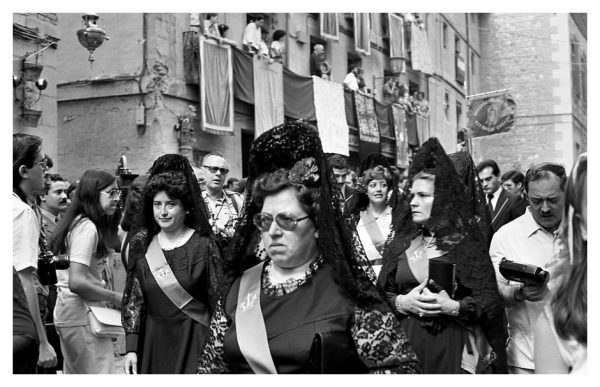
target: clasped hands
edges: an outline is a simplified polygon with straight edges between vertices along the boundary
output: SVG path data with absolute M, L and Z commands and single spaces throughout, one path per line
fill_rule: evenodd
M 401 305 L 402 311 L 407 312 L 424 317 L 433 317 L 441 314 L 445 314 L 449 315 L 454 314 L 459 310 L 459 303 L 451 298 L 445 290 L 442 290 L 438 293 L 431 292 L 427 287 L 429 280 L 425 280 L 406 295 L 398 295 L 402 298 L 396 302 Z

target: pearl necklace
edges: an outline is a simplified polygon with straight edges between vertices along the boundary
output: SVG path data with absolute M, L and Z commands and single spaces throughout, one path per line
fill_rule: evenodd
M 165 250 L 169 251 L 181 246 L 182 243 L 181 243 L 184 237 L 187 233 L 187 230 L 184 230 L 181 234 L 176 243 L 165 243 L 165 242 L 162 236 L 161 237 L 162 233 L 161 231 L 158 235 L 158 240 L 160 245 L 163 250 Z

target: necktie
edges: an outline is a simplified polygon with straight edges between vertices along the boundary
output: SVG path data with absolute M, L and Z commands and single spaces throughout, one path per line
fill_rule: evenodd
M 487 200 L 488 198 L 487 206 L 490 213 L 491 214 L 493 215 L 494 209 L 492 203 L 492 199 L 494 195 L 492 194 L 487 194 Z

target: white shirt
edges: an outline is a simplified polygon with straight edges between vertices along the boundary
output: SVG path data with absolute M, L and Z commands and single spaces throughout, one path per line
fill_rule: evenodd
M 242 43 L 245 45 L 254 46 L 257 50 L 259 47 L 259 43 L 262 39 L 261 32 L 254 22 L 250 22 L 246 27 L 243 34 Z
M 13 265 L 16 271 L 18 272 L 30 267 L 37 269 L 37 263 L 39 252 L 39 247 L 38 243 L 40 234 L 39 221 L 32 208 L 24 202 L 13 192 Z
M 491 200 L 491 203 L 494 210 L 496 209 L 496 205 L 499 199 L 499 197 L 502 191 L 502 186 L 500 186 L 493 194 L 493 196 Z M 486 195 L 486 199 L 487 201 L 487 197 Z M 487 202 L 486 203 L 487 205 Z
M 107 257 L 98 257 L 96 253 L 98 241 L 98 233 L 95 224 L 90 220 L 86 218 L 78 223 L 67 235 L 67 249 L 69 258 L 71 263 L 76 262 L 89 267 L 90 278 L 98 284 L 105 285 L 102 276 L 102 271 L 106 268 Z M 54 321 L 56 326 L 61 327 L 68 327 L 89 324 L 86 305 L 97 306 L 102 306 L 106 303 L 102 301 L 97 301 L 85 300 L 75 293 L 71 292 L 69 288 L 69 269 L 65 270 L 57 270 L 57 302 L 54 311 Z
M 529 208 L 518 218 L 500 228 L 493 236 L 490 247 L 490 254 L 496 273 L 498 288 L 501 297 L 506 304 L 506 311 L 508 319 L 508 328 L 510 339 L 507 349 L 507 365 L 534 370 L 534 331 L 537 320 L 542 312 L 545 301 L 536 302 L 522 301 L 517 303 L 514 299 L 514 293 L 522 284 L 505 279 L 499 272 L 499 264 L 502 258 L 521 263 L 534 265 L 547 269 L 546 265 L 560 255 L 561 244 L 557 232 L 550 233 L 540 226 L 534 219 Z M 547 286 L 551 289 L 558 279 L 550 269 L 551 278 Z
M 382 256 L 374 245 L 361 216 L 356 228 L 359 238 L 369 261 L 373 261 L 382 258 Z M 375 221 L 382 235 L 385 239 L 389 236 L 392 218 L 391 213 L 391 207 L 387 205 L 386 209 Z M 382 267 L 382 263 L 380 264 L 371 264 L 374 270 L 376 275 L 379 276 L 379 273 Z
M 356 91 L 359 89 L 358 84 L 358 80 L 354 73 L 350 71 L 345 77 L 343 83 L 345 86 L 351 90 Z

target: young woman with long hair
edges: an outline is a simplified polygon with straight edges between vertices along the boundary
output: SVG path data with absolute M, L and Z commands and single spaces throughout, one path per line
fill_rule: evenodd
M 122 294 L 106 288 L 102 274 L 113 248 L 118 245 L 117 229 L 120 216 L 117 212 L 121 192 L 118 188 L 116 177 L 108 171 L 96 169 L 88 169 L 82 176 L 73 200 L 66 213 L 57 226 L 50 242 L 51 250 L 57 254 L 67 254 L 70 260 L 69 270 L 57 270 L 58 293 L 56 306 L 54 312 L 54 320 L 60 339 L 64 360 L 63 373 L 116 373 L 112 339 L 94 336 L 90 328 L 87 312 L 87 306 L 105 306 L 109 303 L 119 308 Z

